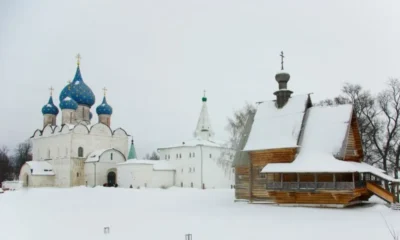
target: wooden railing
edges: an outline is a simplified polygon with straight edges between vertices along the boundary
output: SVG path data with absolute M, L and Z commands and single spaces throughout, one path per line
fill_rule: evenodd
M 311 190 L 315 189 L 324 190 L 349 190 L 357 188 L 360 188 L 365 186 L 365 181 L 357 181 L 355 182 L 268 182 L 266 185 L 266 189 L 287 190 Z

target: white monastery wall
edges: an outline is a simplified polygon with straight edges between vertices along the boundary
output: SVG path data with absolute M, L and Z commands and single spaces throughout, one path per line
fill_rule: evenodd
M 153 164 L 123 164 L 118 166 L 118 182 L 121 187 L 128 188 L 132 185 L 133 188 L 144 187 L 153 188 L 170 187 L 174 185 L 174 170 L 153 170 Z

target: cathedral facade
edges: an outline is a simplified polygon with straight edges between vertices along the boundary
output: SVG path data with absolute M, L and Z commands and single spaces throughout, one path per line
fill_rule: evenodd
M 51 186 L 58 187 L 69 187 L 82 185 L 91 186 L 108 184 L 113 186 L 117 182 L 117 164 L 125 162 L 128 151 L 128 133 L 122 128 L 111 129 L 112 108 L 107 102 L 105 92 L 102 102 L 96 107 L 99 122 L 92 125 L 92 114 L 91 109 L 95 102 L 95 96 L 91 89 L 83 80 L 80 69 L 79 58 L 74 79 L 64 87 L 59 96 L 59 106 L 61 110 L 55 105 L 52 94 L 42 109 L 43 119 L 43 127 L 36 130 L 31 138 L 32 146 L 32 161 L 25 163 L 21 169 L 19 177 L 25 187 L 35 187 Z M 61 124 L 57 126 L 57 118 L 61 114 Z

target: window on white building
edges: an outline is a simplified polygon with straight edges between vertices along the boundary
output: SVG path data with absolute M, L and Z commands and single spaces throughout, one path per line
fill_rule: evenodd
M 212 154 L 209 154 L 209 157 L 212 158 Z
M 168 159 L 170 159 L 170 155 L 168 155 Z
M 83 157 L 84 153 L 84 149 L 81 147 L 79 147 L 78 150 L 78 157 Z
M 179 158 L 181 158 L 181 154 L 179 154 Z
M 189 168 L 189 174 L 191 172 L 191 168 Z
M 189 158 L 191 158 L 191 153 L 189 153 Z
M 195 153 L 193 153 L 193 157 L 195 157 Z
M 179 155 L 177 154 L 176 154 L 176 158 L 177 160 Z
M 111 153 L 110 156 L 111 160 L 113 160 L 113 153 Z
M 79 172 L 77 172 L 77 177 L 79 177 Z
M 195 172 L 195 168 L 193 168 L 193 172 Z
M 48 149 L 47 155 L 47 159 L 50 159 L 50 149 Z

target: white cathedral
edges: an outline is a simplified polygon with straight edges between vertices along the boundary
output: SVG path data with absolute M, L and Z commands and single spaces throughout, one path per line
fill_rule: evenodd
M 59 110 L 55 104 L 51 93 L 48 103 L 42 107 L 43 121 L 43 128 L 36 130 L 31 138 L 32 148 L 32 160 L 25 163 L 21 168 L 19 178 L 25 187 L 37 187 L 112 186 L 118 185 L 122 187 L 167 187 L 171 186 L 205 188 L 228 188 L 234 185 L 234 174 L 231 167 L 233 151 L 224 147 L 220 142 L 214 140 L 214 133 L 211 126 L 207 109 L 207 99 L 204 95 L 202 109 L 195 132 L 195 138 L 177 145 L 158 149 L 162 159 L 158 161 L 150 160 L 137 160 L 133 140 L 128 153 L 129 134 L 122 128 L 111 129 L 112 107 L 107 103 L 105 93 L 101 103 L 96 107 L 99 123 L 91 124 L 92 115 L 91 108 L 95 103 L 95 96 L 92 91 L 83 80 L 80 69 L 79 57 L 74 79 L 61 92 L 59 97 L 61 113 L 61 124 L 57 126 L 57 117 Z

